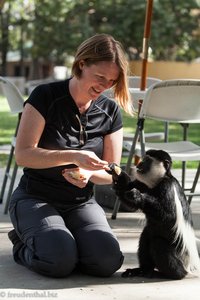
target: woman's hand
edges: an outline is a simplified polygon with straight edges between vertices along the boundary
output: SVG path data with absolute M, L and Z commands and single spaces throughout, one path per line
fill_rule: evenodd
M 108 162 L 100 159 L 94 152 L 90 151 L 82 150 L 83 151 L 78 151 L 78 153 L 76 153 L 76 155 L 74 159 L 74 163 L 81 168 L 86 169 L 91 171 L 94 170 L 99 170 L 104 169 L 108 167 Z
M 77 167 L 79 168 L 76 168 L 64 169 L 62 172 L 63 177 L 69 182 L 74 185 L 80 188 L 84 188 L 87 184 L 93 172 L 82 168 Z

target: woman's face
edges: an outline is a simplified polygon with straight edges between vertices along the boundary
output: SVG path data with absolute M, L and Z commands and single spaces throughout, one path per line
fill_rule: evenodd
M 79 81 L 81 88 L 82 91 L 88 99 L 97 99 L 102 92 L 112 87 L 118 79 L 120 70 L 116 63 L 104 61 L 94 64 L 87 66 L 85 62 L 81 60 L 80 64 L 80 68 L 82 72 Z

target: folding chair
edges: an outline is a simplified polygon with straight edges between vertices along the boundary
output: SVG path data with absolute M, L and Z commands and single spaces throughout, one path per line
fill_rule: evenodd
M 4 196 L 8 180 L 9 179 L 10 179 L 10 183 L 9 185 L 8 192 L 5 204 L 4 213 L 7 213 L 8 209 L 9 200 L 12 193 L 17 173 L 18 167 L 15 161 L 14 164 L 13 170 L 11 169 L 11 165 L 14 160 L 14 153 L 17 133 L 21 115 L 23 109 L 24 101 L 23 97 L 17 87 L 11 82 L 7 79 L 3 77 L 0 77 L 0 81 L 3 92 L 7 100 L 11 113 L 16 114 L 18 114 L 18 120 L 13 138 L 12 138 L 10 151 L 5 171 L 1 188 L 0 199 L 0 203 L 4 202 L 3 201 Z
M 141 77 L 139 76 L 128 76 L 128 84 L 129 88 L 140 88 Z M 146 88 L 149 88 L 151 85 L 156 83 L 161 82 L 161 80 L 157 78 L 153 77 L 147 77 L 146 80 Z
M 128 84 L 130 93 L 132 98 L 133 106 L 136 112 L 137 110 L 138 112 L 139 102 L 139 101 L 144 99 L 145 91 L 143 93 L 141 97 L 140 93 L 141 95 L 140 87 L 141 77 L 139 76 L 129 76 L 128 79 Z M 157 132 L 145 133 L 145 139 L 150 142 L 153 141 L 158 140 L 162 140 L 167 141 L 168 137 L 168 122 L 165 122 L 163 132 Z M 153 77 L 147 77 L 146 80 L 146 86 L 147 90 L 151 85 L 162 81 L 160 79 Z M 132 141 L 134 136 L 133 134 L 124 134 L 124 141 Z M 124 143 L 125 148 L 126 147 L 126 143 Z
M 128 85 L 133 104 L 135 111 L 137 111 L 138 107 L 138 100 L 141 100 L 141 96 L 143 98 L 145 93 L 141 93 L 140 90 L 140 85 L 141 77 L 139 76 L 128 76 Z M 165 129 L 163 132 L 145 133 L 145 137 L 148 141 L 157 140 L 162 140 L 167 138 L 167 129 L 168 131 L 167 124 L 165 125 Z M 161 82 L 161 80 L 157 78 L 151 77 L 147 77 L 146 80 L 146 84 L 147 88 L 156 83 Z M 134 134 L 126 133 L 124 133 L 123 140 L 123 146 L 127 146 L 125 142 L 133 140 Z M 112 88 L 108 89 L 109 90 L 104 91 L 104 93 L 107 97 L 114 98 L 114 96 Z
M 132 144 L 128 141 L 126 147 L 129 147 L 129 156 L 126 167 L 126 171 L 130 174 L 130 170 L 133 156 L 137 154 L 137 155 L 142 157 L 148 149 L 161 149 L 167 151 L 171 156 L 173 161 L 180 161 L 184 162 L 191 161 L 199 161 L 199 165 L 196 172 L 192 186 L 188 195 L 188 200 L 191 204 L 192 196 L 200 194 L 194 192 L 198 181 L 200 173 L 200 146 L 188 140 L 187 139 L 187 132 L 189 124 L 194 123 L 200 123 L 200 80 L 180 79 L 175 80 L 166 80 L 151 86 L 147 91 L 140 111 L 135 135 Z M 147 118 L 159 121 L 178 123 L 184 125 L 184 136 L 183 141 L 155 143 L 148 143 L 145 141 L 144 128 L 145 120 Z M 112 216 L 115 220 L 119 207 L 119 201 L 117 198 Z M 185 179 L 185 171 L 183 167 L 182 172 L 182 186 Z

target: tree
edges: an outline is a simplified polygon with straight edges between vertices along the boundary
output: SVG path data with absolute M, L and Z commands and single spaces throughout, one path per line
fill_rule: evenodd
M 1 53 L 1 65 L 0 72 L 3 76 L 4 75 L 6 74 L 7 60 L 7 54 L 9 47 L 9 32 L 10 14 L 10 3 L 6 3 L 6 5 L 4 5 L 5 0 L 4 2 L 1 3 L 0 16 L 1 35 L 0 45 Z
M 181 0 L 178 1 L 174 0 L 165 0 L 161 1 L 156 0 L 155 3 L 153 19 L 151 43 L 152 45 L 154 58 L 158 60 L 175 60 L 190 61 L 194 59 L 199 55 L 200 51 L 200 1 L 198 0 L 187 0 L 189 1 Z
M 38 77 L 38 61 L 43 61 L 50 62 L 54 64 L 66 64 L 69 57 L 73 55 L 78 45 L 86 38 L 94 34 L 103 32 L 111 34 L 117 39 L 121 41 L 130 59 L 140 59 L 140 55 L 142 48 L 144 26 L 146 5 L 146 1 L 136 0 L 58 0 L 54 1 L 48 0 L 7 0 L 0 12 L 0 30 L 1 38 L 0 42 L 1 50 L 1 73 L 6 75 L 6 57 L 8 50 L 19 50 L 21 54 L 21 65 L 23 65 L 23 60 L 25 56 L 30 56 L 33 62 L 33 77 Z M 190 61 L 196 58 L 200 51 L 200 0 L 154 0 L 150 45 L 152 49 L 152 57 L 156 60 L 175 60 Z
M 75 6 L 69 11 L 69 16 L 74 16 L 76 26 L 71 26 L 73 34 L 78 31 L 79 35 L 76 34 L 76 40 L 78 43 L 81 36 L 84 40 L 85 36 L 97 32 L 106 32 L 113 35 L 122 42 L 130 58 L 139 59 L 142 48 L 144 26 L 146 5 L 146 1 L 136 0 L 106 0 L 102 2 L 101 0 L 91 1 L 78 1 L 74 0 Z M 152 55 L 155 60 L 178 60 L 189 61 L 195 58 L 200 51 L 200 46 L 199 42 L 200 34 L 200 0 L 178 0 L 154 0 L 151 35 L 150 45 L 152 49 Z M 83 15 L 87 22 L 88 31 L 83 30 L 84 26 Z

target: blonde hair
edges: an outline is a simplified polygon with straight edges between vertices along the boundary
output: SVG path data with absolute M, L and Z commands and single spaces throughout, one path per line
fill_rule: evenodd
M 113 86 L 114 96 L 120 107 L 124 109 L 128 113 L 132 114 L 132 109 L 129 91 L 128 90 L 128 81 L 127 77 L 128 71 L 128 62 L 123 48 L 120 42 L 115 40 L 111 35 L 105 34 L 96 34 L 83 42 L 78 48 L 75 57 L 72 67 L 72 74 L 78 78 L 82 77 L 81 76 L 81 70 L 79 66 L 79 61 L 83 60 L 89 65 L 97 63 L 101 61 L 110 61 L 116 63 L 120 70 L 118 79 L 116 81 Z

